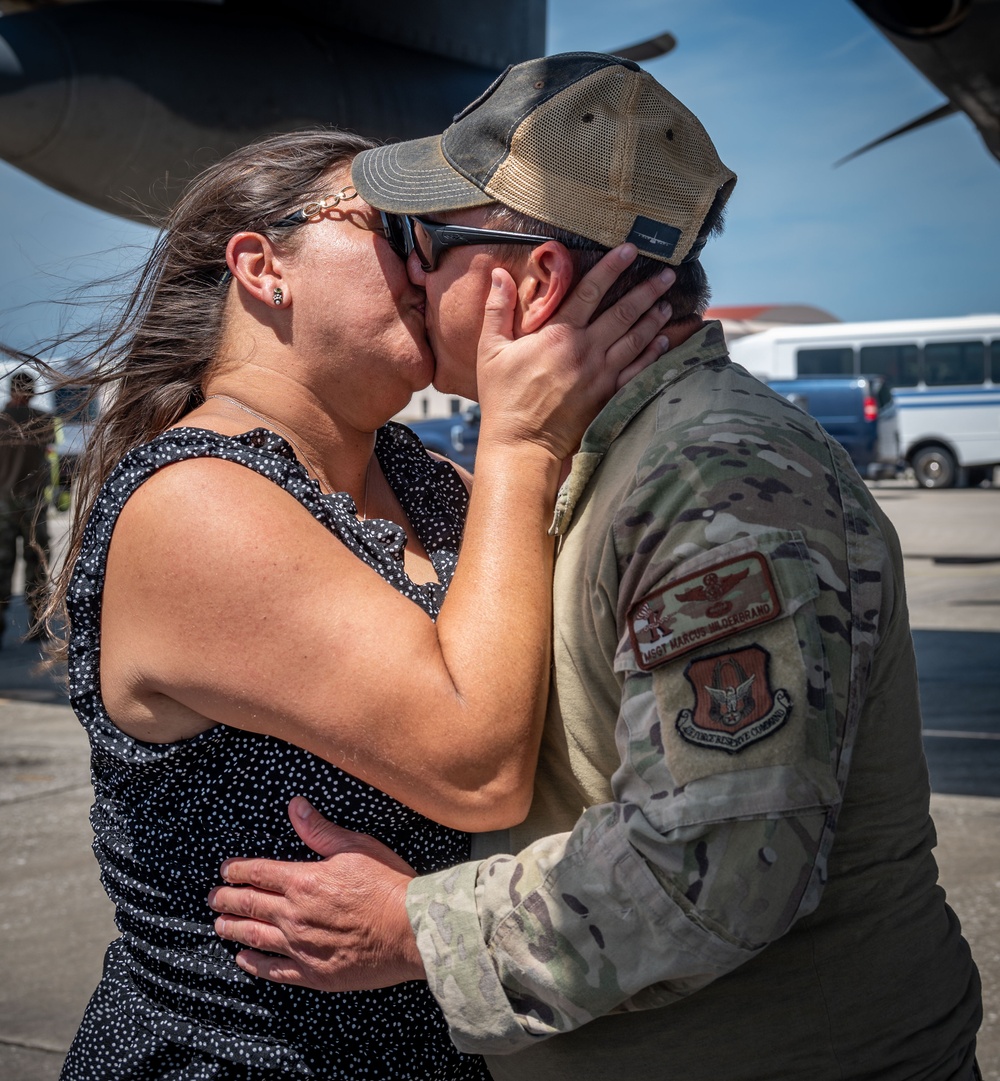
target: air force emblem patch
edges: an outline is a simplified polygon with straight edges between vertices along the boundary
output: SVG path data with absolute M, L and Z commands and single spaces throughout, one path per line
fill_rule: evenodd
M 659 590 L 642 599 L 629 614 L 628 628 L 637 663 L 644 670 L 650 670 L 677 657 L 735 633 L 774 619 L 780 614 L 780 605 L 766 558 L 757 552 L 726 560 L 696 573 L 669 581 Z
M 754 645 L 735 651 L 701 658 L 689 664 L 683 673 L 695 692 L 694 708 L 680 711 L 676 720 L 677 731 L 688 742 L 734 754 L 773 733 L 784 724 L 791 712 L 792 703 L 786 690 L 771 690 L 768 672 L 769 653 L 761 647 Z

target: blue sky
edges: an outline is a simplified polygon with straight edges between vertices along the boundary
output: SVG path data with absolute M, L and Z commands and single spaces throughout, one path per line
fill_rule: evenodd
M 943 97 L 890 46 L 849 0 L 697 0 L 549 0 L 548 51 L 616 48 L 669 29 L 679 41 L 676 51 L 645 66 L 702 119 L 725 162 L 739 174 L 724 236 L 711 243 L 704 258 L 717 304 L 802 303 L 818 306 L 845 320 L 939 316 L 1000 311 L 1000 164 L 988 154 L 968 119 L 951 117 L 834 170 L 831 163 L 868 141 L 940 104 Z M 0 162 L 0 338 L 24 348 L 80 318 L 73 310 L 55 302 L 80 284 L 139 263 L 152 231 L 87 208 Z

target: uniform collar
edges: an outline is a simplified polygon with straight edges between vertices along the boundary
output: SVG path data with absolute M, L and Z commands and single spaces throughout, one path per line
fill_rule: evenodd
M 609 448 L 631 421 L 651 400 L 694 368 L 707 362 L 727 357 L 728 351 L 721 323 L 711 319 L 675 349 L 671 349 L 617 392 L 589 426 L 573 459 L 571 472 L 558 492 L 553 520 L 549 530 L 550 535 L 561 536 L 568 529 L 576 506 Z

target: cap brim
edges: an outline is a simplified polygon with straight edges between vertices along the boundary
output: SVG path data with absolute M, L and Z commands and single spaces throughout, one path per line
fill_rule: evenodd
M 495 200 L 453 168 L 444 156 L 441 147 L 441 135 L 377 147 L 357 154 L 352 167 L 352 182 L 359 194 L 371 205 L 378 209 L 397 213 L 416 214 L 468 208 L 489 204 Z

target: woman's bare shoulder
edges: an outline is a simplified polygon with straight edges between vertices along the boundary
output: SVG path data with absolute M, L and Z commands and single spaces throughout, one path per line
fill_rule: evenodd
M 315 521 L 293 495 L 269 478 L 238 462 L 216 457 L 199 457 L 171 463 L 159 469 L 136 489 L 123 508 L 115 535 L 137 528 L 154 528 L 173 534 L 192 529 L 209 534 L 220 529 L 229 535 L 244 522 L 260 523 L 260 515 L 278 508 L 285 514 L 290 514 L 304 524 Z

